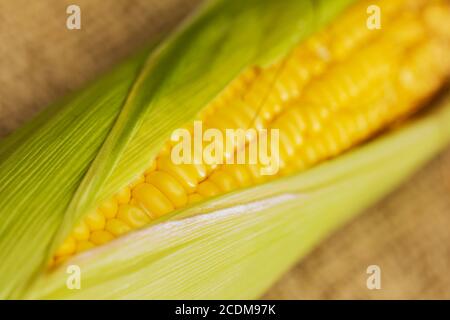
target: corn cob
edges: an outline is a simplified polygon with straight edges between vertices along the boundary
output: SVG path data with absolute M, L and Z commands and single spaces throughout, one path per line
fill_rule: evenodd
M 271 179 L 307 169 L 324 160 L 334 157 L 376 134 L 397 120 L 415 111 L 422 101 L 438 90 L 450 74 L 450 65 L 445 55 L 449 48 L 450 37 L 436 29 L 436 16 L 444 22 L 450 17 L 450 6 L 440 1 L 405 0 L 401 1 L 380 1 L 379 6 L 385 11 L 383 31 L 370 31 L 365 24 L 365 9 L 372 1 L 363 1 L 351 8 L 327 28 L 296 47 L 282 60 L 265 68 L 251 67 L 245 71 L 202 111 L 197 118 L 208 128 L 216 128 L 224 132 L 228 128 L 254 129 L 275 128 L 280 130 L 280 173 L 276 176 L 261 176 L 257 165 L 215 164 L 211 165 L 187 164 L 175 165 L 169 156 L 174 143 L 169 141 L 148 168 L 134 181 L 86 215 L 55 253 L 49 265 L 59 264 L 72 255 L 106 243 L 134 229 L 139 228 L 168 213 L 205 199 Z M 234 153 L 240 146 L 234 145 Z M 192 126 L 186 126 L 192 133 Z
M 359 1 L 327 27 L 319 31 L 353 1 L 250 0 L 246 1 L 213 0 L 151 53 L 143 52 L 67 101 L 53 107 L 0 144 L 0 297 L 59 298 L 152 298 L 249 298 L 258 296 L 278 275 L 333 229 L 386 194 L 447 144 L 450 138 L 448 105 L 429 113 L 346 154 L 340 155 L 396 124 L 422 106 L 434 92 L 442 88 L 449 72 L 448 48 L 450 35 L 444 26 L 450 19 L 448 1 L 393 0 Z M 184 125 L 191 133 L 194 119 L 202 121 L 207 128 L 230 129 L 280 129 L 280 171 L 274 176 L 260 175 L 261 164 L 174 165 L 169 156 L 176 146 L 175 141 L 163 141 L 171 131 Z M 57 265 L 70 257 L 70 263 L 82 269 L 82 290 L 68 290 L 66 269 Z M 366 25 L 367 6 L 377 4 L 382 10 L 382 30 L 369 30 Z M 234 143 L 223 155 L 224 161 L 238 155 L 239 150 L 250 148 L 255 135 L 249 134 L 244 141 Z M 73 255 L 108 242 L 105 246 L 80 255 Z M 49 257 L 53 272 L 43 272 Z M 336 158 L 313 169 L 318 164 L 331 157 Z M 398 156 L 406 153 L 410 156 L 400 161 Z

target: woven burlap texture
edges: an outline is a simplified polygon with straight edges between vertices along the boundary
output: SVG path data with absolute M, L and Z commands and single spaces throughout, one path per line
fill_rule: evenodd
M 450 150 L 432 162 L 396 192 L 333 235 L 290 271 L 263 296 L 275 299 L 333 298 L 450 298 L 450 231 Z M 37 1 L 17 0 L 0 0 L 0 136 L 5 136 L 50 103 L 82 86 L 159 34 L 168 31 L 196 6 L 200 1 L 174 0 L 41 0 Z M 368 290 L 366 286 L 366 268 L 373 264 L 381 266 L 382 290 Z M 81 7 L 81 30 L 67 30 L 66 25 L 66 7 L 72 3 Z

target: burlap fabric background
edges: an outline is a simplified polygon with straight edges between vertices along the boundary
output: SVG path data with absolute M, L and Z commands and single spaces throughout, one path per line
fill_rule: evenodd
M 450 150 L 440 156 L 409 181 L 399 190 L 332 236 L 290 271 L 266 293 L 265 298 L 450 298 L 450 167 Z M 198 4 L 199 0 L 40 0 L 36 1 L 20 0 L 0 0 L 0 136 L 5 136 L 50 103 L 88 82 L 159 33 L 170 29 Z M 82 29 L 74 31 L 66 30 L 66 7 L 70 4 L 80 5 L 82 12 Z M 382 268 L 382 290 L 369 291 L 366 287 L 366 267 L 374 263 Z

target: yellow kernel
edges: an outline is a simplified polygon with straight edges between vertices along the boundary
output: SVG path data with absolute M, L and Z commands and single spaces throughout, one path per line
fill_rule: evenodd
M 93 232 L 90 237 L 90 242 L 94 243 L 92 244 L 100 245 L 104 244 L 114 239 L 114 237 L 110 232 L 103 230 L 99 230 Z
M 155 186 L 147 183 L 143 183 L 138 186 L 134 189 L 132 194 L 134 199 L 136 199 L 140 206 L 150 215 L 155 218 L 165 214 L 174 210 L 174 206 L 172 204 L 162 192 L 158 190 Z
M 124 222 L 118 219 L 112 219 L 107 221 L 105 229 L 115 236 L 119 236 L 120 235 L 126 233 L 131 230 L 130 226 Z
M 188 196 L 188 204 L 191 204 L 199 202 L 203 200 L 203 196 L 197 193 L 193 193 Z
M 237 181 L 240 186 L 247 186 L 251 184 L 252 182 L 251 176 L 246 166 L 241 164 L 237 164 L 235 165 L 226 165 L 221 169 L 223 170 L 228 174 L 232 175 L 233 178 Z
M 221 193 L 221 191 L 215 184 L 208 180 L 205 181 L 201 183 L 200 183 L 197 189 L 198 194 L 205 197 L 210 197 L 215 196 Z
M 156 171 L 146 176 L 146 182 L 153 185 L 158 189 L 178 208 L 186 205 L 187 201 L 187 195 L 182 185 L 174 178 L 169 174 L 162 171 Z
M 126 188 L 121 189 L 115 196 L 116 199 L 118 204 L 125 204 L 129 202 L 131 197 L 131 189 L 128 187 L 124 187 Z
M 237 184 L 233 177 L 225 172 L 220 170 L 215 172 L 208 179 L 212 182 L 223 191 L 226 192 L 233 190 L 237 188 Z
M 179 183 L 183 186 L 188 193 L 193 193 L 198 183 L 198 173 L 196 169 L 193 165 L 185 164 L 180 164 L 178 165 L 174 164 L 169 156 L 165 156 L 167 157 L 162 157 L 158 159 L 158 169 L 165 172 L 170 174 L 177 179 Z
M 76 249 L 76 253 L 79 253 L 90 249 L 96 246 L 91 242 L 89 241 L 81 241 L 77 243 Z
M 138 228 L 143 226 L 147 224 L 151 221 L 150 217 L 142 210 L 135 206 L 125 204 L 120 206 L 119 207 L 117 218 L 124 222 L 128 225 L 133 228 Z
M 89 238 L 90 232 L 88 225 L 82 220 L 73 230 L 72 232 L 72 236 L 78 241 L 86 240 Z
M 58 257 L 69 255 L 75 252 L 76 247 L 76 243 L 75 239 L 71 236 L 70 236 L 66 238 L 66 239 L 55 252 L 55 256 Z
M 197 175 L 197 181 L 200 181 L 207 177 L 207 169 L 205 165 L 201 164 L 195 164 L 193 165 L 192 165 L 195 170 L 195 171 Z
M 99 205 L 99 209 L 107 219 L 111 219 L 115 217 L 117 213 L 118 205 L 117 200 L 113 197 L 103 202 Z
M 97 210 L 94 210 L 85 216 L 85 221 L 90 230 L 93 231 L 100 230 L 104 229 L 106 221 L 105 217 L 102 213 Z

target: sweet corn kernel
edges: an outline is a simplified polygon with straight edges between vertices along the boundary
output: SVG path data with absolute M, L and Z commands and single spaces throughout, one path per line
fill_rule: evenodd
M 126 188 L 122 188 L 115 196 L 116 199 L 118 204 L 125 204 L 129 202 L 131 198 L 131 191 L 130 187 L 124 187 Z
M 130 205 L 121 205 L 118 212 L 117 219 L 121 220 L 132 228 L 139 228 L 147 224 L 151 221 L 150 217 L 142 210 L 137 207 Z
M 117 199 L 116 199 L 113 197 L 101 203 L 99 207 L 98 208 L 105 217 L 107 219 L 111 219 L 115 217 L 117 213 L 118 205 Z
M 89 239 L 90 234 L 90 230 L 88 226 L 85 221 L 82 221 L 73 229 L 72 234 L 73 238 L 77 240 L 78 241 L 86 240 Z
M 76 253 L 79 253 L 90 249 L 95 247 L 95 244 L 89 241 L 79 241 L 81 242 L 77 242 Z
M 86 215 L 85 220 L 86 225 L 88 226 L 91 231 L 101 230 L 105 228 L 106 219 L 104 215 L 102 214 L 97 210 L 93 210 L 88 214 Z
M 112 219 L 107 221 L 106 225 L 105 230 L 109 232 L 115 236 L 118 236 L 127 232 L 131 230 L 131 227 L 123 221 L 118 219 Z
M 105 230 L 99 230 L 92 232 L 89 241 L 96 245 L 100 245 L 108 242 L 114 239 L 114 236 L 109 232 Z
M 144 183 L 139 185 L 133 190 L 132 195 L 143 209 L 151 216 L 155 218 L 174 210 L 174 206 L 172 204 L 165 195 L 154 186 L 148 183 Z
M 66 239 L 55 252 L 55 256 L 58 257 L 66 256 L 74 253 L 76 248 L 76 240 L 72 237 L 70 236 L 66 238 Z

